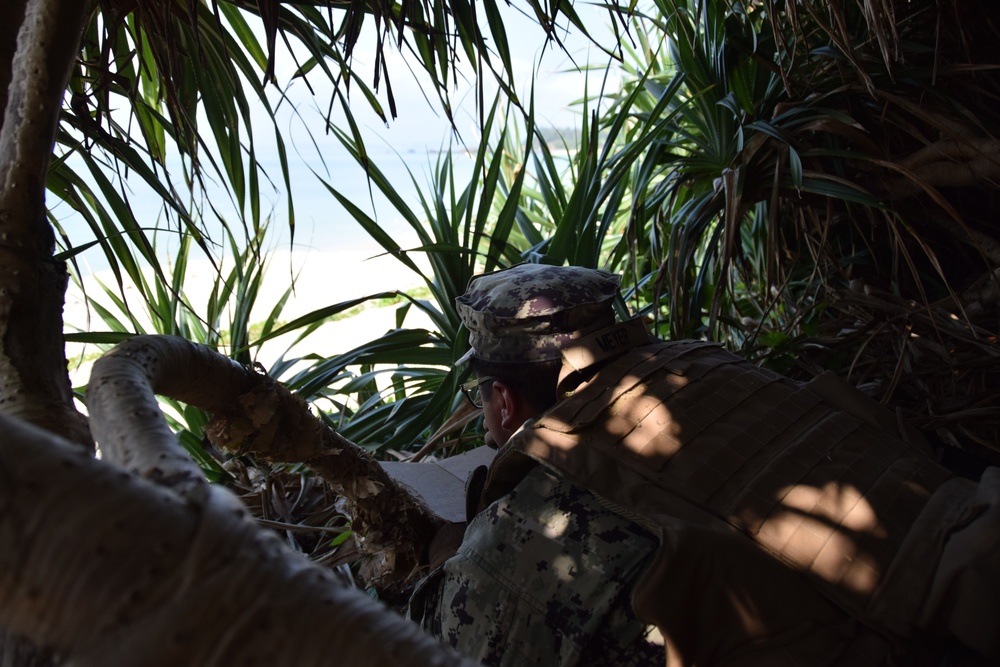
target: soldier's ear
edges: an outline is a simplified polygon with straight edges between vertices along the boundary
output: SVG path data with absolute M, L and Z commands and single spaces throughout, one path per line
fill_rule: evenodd
M 506 430 L 516 430 L 526 419 L 521 417 L 523 409 L 523 402 L 515 389 L 511 386 L 499 380 L 494 382 L 492 387 L 493 399 L 497 404 L 500 420 L 500 427 Z

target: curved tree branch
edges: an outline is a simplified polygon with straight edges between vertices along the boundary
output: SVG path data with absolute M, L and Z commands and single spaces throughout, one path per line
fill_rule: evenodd
M 922 133 L 910 131 L 911 137 L 919 139 L 924 145 L 907 155 L 894 156 L 891 160 L 875 160 L 876 164 L 891 165 L 889 169 L 897 174 L 886 178 L 878 192 L 890 201 L 899 201 L 942 187 L 972 187 L 1000 181 L 1000 143 L 979 120 L 936 105 L 923 105 L 919 99 L 914 99 L 886 90 L 877 90 L 874 95 L 881 103 L 900 110 L 908 117 L 939 137 L 937 141 L 927 141 Z
M 972 140 L 965 138 L 938 141 L 916 152 L 902 161 L 902 166 L 913 171 L 915 179 L 935 187 L 969 187 L 1000 179 L 1000 141 L 991 139 Z
M 0 415 L 4 438 L 0 444 L 0 623 L 62 654 L 74 666 L 141 665 L 152 667 L 183 665 L 327 665 L 331 663 L 362 666 L 375 664 L 460 665 L 461 658 L 360 590 L 342 586 L 333 575 L 286 548 L 276 535 L 258 527 L 228 490 L 206 484 L 184 497 L 87 455 L 60 438 L 28 424 Z
M 305 463 L 328 482 L 336 492 L 345 497 L 359 549 L 367 557 L 360 575 L 381 585 L 391 585 L 415 578 L 424 552 L 438 520 L 364 450 L 342 437 L 311 413 L 307 405 L 270 378 L 245 367 L 208 348 L 175 336 L 138 336 L 117 346 L 94 365 L 87 396 L 93 431 L 106 457 L 135 473 L 187 489 L 197 489 L 206 482 L 163 419 L 153 394 L 165 395 L 216 414 L 206 431 L 217 444 L 232 451 L 251 452 L 272 461 Z
M 1000 141 L 985 138 L 974 140 L 967 138 L 939 140 L 898 161 L 898 170 L 905 174 L 904 178 L 894 179 L 887 187 L 886 194 L 889 199 L 898 201 L 934 189 L 945 187 L 971 187 L 1000 181 Z
M 969 162 L 981 159 L 992 159 L 1000 164 L 1000 141 L 992 139 L 983 138 L 978 140 L 972 140 L 968 138 L 939 140 L 913 153 L 900 161 L 901 166 L 905 168 L 915 170 L 935 163 L 964 161 Z

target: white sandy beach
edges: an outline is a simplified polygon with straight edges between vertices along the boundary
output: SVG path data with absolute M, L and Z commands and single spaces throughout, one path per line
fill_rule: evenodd
M 385 255 L 374 257 L 358 251 L 303 251 L 292 254 L 283 251 L 272 253 L 271 262 L 251 316 L 251 322 L 263 322 L 295 278 L 294 291 L 280 314 L 280 320 L 286 323 L 316 310 L 349 300 L 385 291 L 412 289 L 423 285 L 422 278 L 393 257 Z M 396 307 L 371 307 L 352 317 L 327 323 L 311 334 L 307 340 L 291 349 L 285 356 L 299 356 L 310 353 L 329 356 L 345 352 L 395 327 Z M 206 304 L 216 276 L 208 262 L 199 262 L 189 266 L 183 292 L 196 309 Z M 72 285 L 67 294 L 64 320 L 68 325 L 91 331 L 108 330 L 96 314 L 91 313 L 88 326 L 86 305 L 81 291 Z M 269 341 L 263 345 L 256 361 L 268 368 L 295 340 L 292 334 Z M 111 272 L 99 272 L 84 279 L 88 294 L 107 306 L 111 303 L 97 283 L 113 284 Z M 407 328 L 430 327 L 429 319 L 419 310 L 411 308 L 404 323 Z M 145 314 L 134 287 L 125 287 L 125 297 L 133 313 Z M 89 375 L 89 363 L 72 372 L 74 385 L 82 384 Z M 70 360 L 88 351 L 76 344 L 66 346 Z M 413 260 L 427 272 L 427 264 L 422 255 L 412 254 Z M 140 317 L 143 325 L 148 327 L 148 318 Z

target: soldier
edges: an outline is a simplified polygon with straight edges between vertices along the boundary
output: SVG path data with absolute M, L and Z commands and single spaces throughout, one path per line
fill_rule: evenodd
M 487 664 L 657 664 L 680 665 L 937 665 L 956 638 L 978 653 L 952 653 L 970 661 L 1000 658 L 998 568 L 1000 472 L 990 468 L 979 484 L 955 477 L 934 462 L 926 443 L 891 414 L 827 373 L 804 385 L 770 373 L 703 341 L 655 341 L 638 319 L 616 324 L 612 307 L 621 279 L 607 272 L 576 267 L 521 265 L 473 278 L 457 305 L 472 345 L 465 358 L 476 375 L 465 387 L 471 402 L 482 408 L 487 441 L 500 450 L 491 466 L 472 475 L 468 497 L 470 521 L 458 551 L 420 585 L 411 600 L 410 616 L 458 650 Z

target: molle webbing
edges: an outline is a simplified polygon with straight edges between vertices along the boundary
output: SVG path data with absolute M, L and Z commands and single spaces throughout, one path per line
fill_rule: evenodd
M 706 518 L 723 521 L 743 531 L 773 555 L 814 579 L 829 596 L 863 617 L 897 615 L 888 624 L 904 632 L 917 609 L 886 609 L 878 603 L 879 588 L 932 493 L 951 476 L 917 448 L 869 420 L 837 408 L 807 386 L 762 369 L 713 345 L 695 341 L 648 345 L 621 356 L 539 419 L 532 428 L 515 436 L 509 443 L 632 512 Z M 931 558 L 912 586 L 925 586 L 934 563 Z

